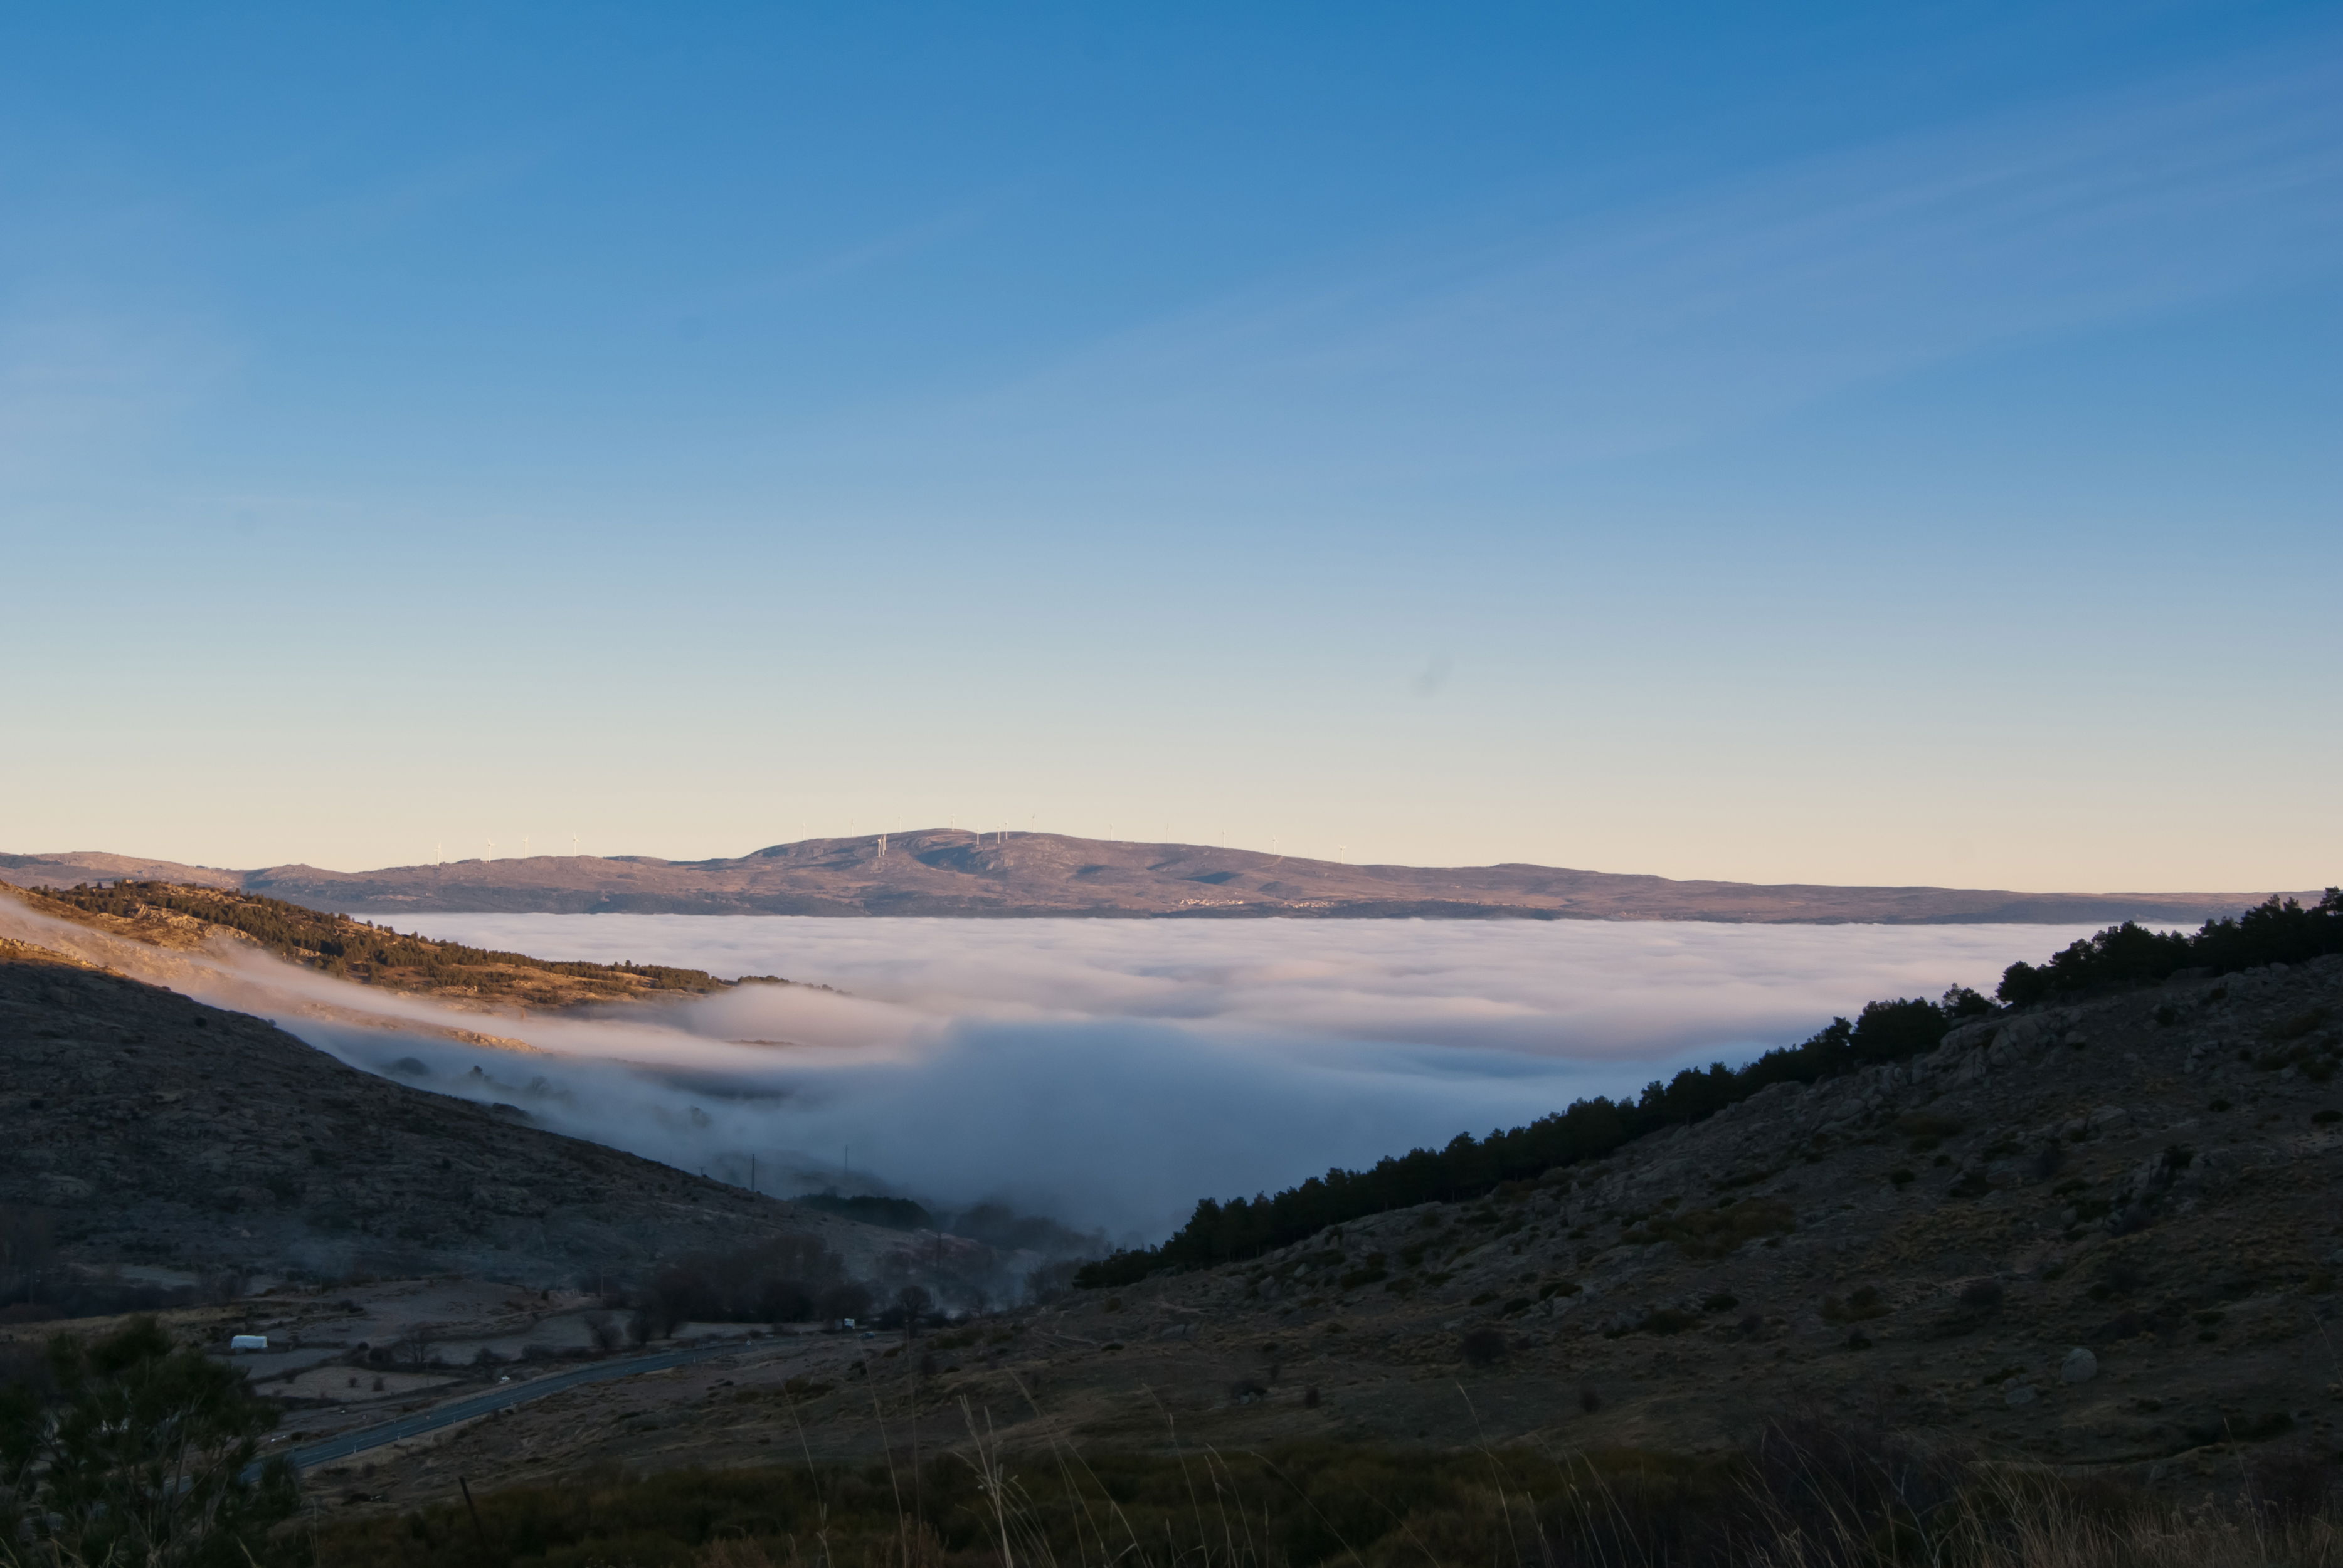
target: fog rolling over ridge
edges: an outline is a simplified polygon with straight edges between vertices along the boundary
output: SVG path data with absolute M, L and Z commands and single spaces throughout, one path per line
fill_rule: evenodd
M 220 1006 L 258 1014 L 351 1064 L 433 1091 L 518 1108 L 542 1125 L 743 1184 L 782 1194 L 828 1186 L 901 1193 L 948 1210 L 995 1200 L 1119 1240 L 1160 1237 L 1202 1197 L 1274 1189 L 1327 1169 L 1532 1119 L 1587 1093 L 1631 1091 L 1684 1060 L 1735 1060 L 1797 1038 L 1875 997 L 1936 994 L 1955 981 L 1986 987 L 2016 958 L 2037 959 L 2084 932 L 2077 927 L 1735 926 L 1671 923 L 960 921 L 639 916 L 439 916 L 411 922 L 427 934 L 560 958 L 687 963 L 722 973 L 777 973 L 834 987 L 753 985 L 688 1001 L 603 1014 L 475 1011 L 331 978 L 234 946 L 164 952 L 0 903 L 6 934 L 77 953 Z

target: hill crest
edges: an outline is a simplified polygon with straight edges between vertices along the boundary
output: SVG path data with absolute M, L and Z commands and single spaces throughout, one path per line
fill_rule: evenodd
M 2034 893 L 2003 890 L 1740 883 L 1600 872 L 1514 862 L 1464 868 L 1354 865 L 1212 846 L 1090 839 L 1062 834 L 933 829 L 774 844 L 739 857 L 681 861 L 640 856 L 540 856 L 340 872 L 298 864 L 245 870 L 199 867 L 103 852 L 0 855 L 0 880 L 30 887 L 126 879 L 197 884 L 268 896 L 315 909 L 372 916 L 429 911 L 523 913 L 605 912 L 986 918 L 1377 918 L 1695 920 L 1758 923 L 2110 923 L 2128 920 L 2188 925 L 2260 900 L 2268 892 Z

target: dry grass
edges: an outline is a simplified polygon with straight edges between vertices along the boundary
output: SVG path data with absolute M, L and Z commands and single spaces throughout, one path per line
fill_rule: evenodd
M 573 1485 L 482 1495 L 477 1519 L 456 1507 L 320 1529 L 317 1561 L 326 1568 L 526 1563 L 555 1568 L 2343 1568 L 2331 1463 L 2306 1452 L 2240 1463 L 2233 1485 L 2184 1502 L 2109 1480 L 2076 1480 L 1813 1422 L 1785 1422 L 1743 1454 L 1702 1459 L 1630 1452 L 1546 1453 L 1514 1448 L 1432 1453 L 1325 1443 L 1239 1454 L 1186 1446 L 1167 1416 L 1165 1446 L 1147 1455 L 1086 1453 L 1065 1442 L 1008 1452 L 983 1411 L 963 1406 L 965 1438 L 946 1453 L 891 1453 L 886 1462 L 588 1477 Z

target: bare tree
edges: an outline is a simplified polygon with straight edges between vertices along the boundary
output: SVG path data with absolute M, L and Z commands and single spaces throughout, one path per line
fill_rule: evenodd
M 906 1343 L 916 1336 L 918 1322 L 932 1307 L 932 1298 L 924 1288 L 915 1284 L 905 1284 L 898 1292 L 896 1305 L 902 1316 Z
M 609 1312 L 605 1311 L 595 1311 L 584 1314 L 582 1321 L 595 1348 L 605 1354 L 619 1349 L 624 1340 L 624 1332 Z
M 417 1369 L 427 1366 L 436 1359 L 440 1332 L 438 1325 L 427 1322 L 417 1322 L 410 1327 L 394 1344 L 394 1353 L 397 1358 Z

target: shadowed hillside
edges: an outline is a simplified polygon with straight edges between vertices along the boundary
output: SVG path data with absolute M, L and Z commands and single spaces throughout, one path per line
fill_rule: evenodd
M 0 939 L 0 1209 L 73 1261 L 328 1275 L 465 1271 L 519 1281 L 569 1279 L 582 1268 L 625 1270 L 680 1248 L 739 1245 L 757 1237 L 860 1228 L 605 1147 L 529 1126 L 521 1113 L 417 1090 L 354 1070 L 255 1017 L 219 1010 L 22 942 Z

